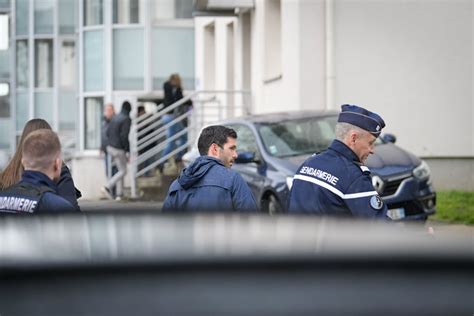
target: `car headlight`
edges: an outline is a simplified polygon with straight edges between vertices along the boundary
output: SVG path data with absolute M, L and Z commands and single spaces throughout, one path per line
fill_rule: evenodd
M 420 165 L 413 170 L 413 175 L 420 180 L 425 180 L 429 178 L 431 173 L 428 164 L 424 161 L 422 161 Z
M 291 176 L 287 176 L 286 178 L 286 182 L 289 190 L 291 190 L 293 182 L 293 177 Z

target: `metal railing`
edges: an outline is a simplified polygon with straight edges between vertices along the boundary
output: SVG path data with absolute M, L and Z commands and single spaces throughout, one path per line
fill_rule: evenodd
M 133 119 L 130 133 L 131 195 L 132 199 L 137 197 L 137 178 L 158 167 L 177 154 L 188 149 L 190 145 L 195 144 L 198 134 L 203 127 L 213 122 L 241 115 L 249 115 L 251 111 L 250 91 L 230 90 L 221 90 L 213 91 L 201 90 L 188 95 L 168 107 L 164 108 L 163 104 L 158 105 L 151 113 Z M 181 114 L 175 115 L 176 109 L 189 103 L 191 100 L 193 104 L 192 109 Z M 185 134 L 186 142 L 178 145 L 175 142 L 179 139 L 183 140 Z M 167 153 L 163 152 L 167 146 L 173 146 L 172 150 Z M 170 129 L 174 129 L 174 133 L 170 133 Z M 188 121 L 187 127 L 183 122 Z

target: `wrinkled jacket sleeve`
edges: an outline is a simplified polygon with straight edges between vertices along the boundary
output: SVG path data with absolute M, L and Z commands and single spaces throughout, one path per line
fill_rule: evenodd
M 125 121 L 123 123 L 120 130 L 120 139 L 122 146 L 123 149 L 127 152 L 129 152 L 130 148 L 129 147 L 129 134 L 131 126 L 131 119 L 127 117 Z
M 65 199 L 50 192 L 46 192 L 41 199 L 40 204 L 40 208 L 38 209 L 38 213 L 75 213 L 79 211 L 79 209 L 74 207 L 70 202 Z
M 258 212 L 258 208 L 253 195 L 250 189 L 247 184 L 239 174 L 235 174 L 233 181 L 232 190 L 232 200 L 234 211 L 243 212 Z
M 349 187 L 345 195 L 349 195 L 353 194 L 354 197 L 346 199 L 346 204 L 354 216 L 370 218 L 382 218 L 388 219 L 387 215 L 387 207 L 385 203 L 379 198 L 377 193 L 374 188 L 371 182 L 370 177 L 363 176 L 357 178 Z M 377 203 L 376 197 L 380 199 L 380 203 Z
M 76 211 L 80 211 L 80 208 L 76 199 L 82 196 L 80 191 L 76 189 L 70 172 L 67 166 L 63 163 L 61 171 L 60 179 L 57 186 L 58 195 L 62 197 L 70 203 L 76 210 Z
M 162 210 L 162 212 L 168 212 L 175 211 L 178 205 L 177 200 L 176 191 L 173 190 L 173 188 L 176 184 L 177 179 L 176 181 L 175 179 L 172 184 L 171 184 L 165 199 L 163 203 Z
M 176 196 L 173 194 L 168 193 L 168 194 L 163 204 L 162 211 L 163 212 L 168 212 L 175 211 L 176 209 Z

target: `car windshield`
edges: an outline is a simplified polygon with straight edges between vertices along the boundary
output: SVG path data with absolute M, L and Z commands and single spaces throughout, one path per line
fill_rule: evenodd
M 260 123 L 258 129 L 266 149 L 270 154 L 276 157 L 282 157 L 302 155 L 312 153 L 319 152 L 326 149 L 335 137 L 334 131 L 337 120 L 337 115 L 332 116 L 316 117 L 311 117 L 268 123 Z

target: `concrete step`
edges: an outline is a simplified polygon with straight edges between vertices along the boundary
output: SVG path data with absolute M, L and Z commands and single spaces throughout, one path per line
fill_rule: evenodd
M 172 162 L 166 162 L 162 172 L 157 169 L 151 172 L 151 176 L 145 176 L 137 178 L 137 188 L 139 196 L 137 200 L 146 201 L 163 201 L 166 197 L 169 188 L 172 182 L 177 178 L 181 171 L 183 167 L 184 167 L 182 163 L 176 163 Z M 129 187 L 126 193 L 130 196 L 130 188 Z

